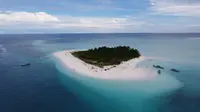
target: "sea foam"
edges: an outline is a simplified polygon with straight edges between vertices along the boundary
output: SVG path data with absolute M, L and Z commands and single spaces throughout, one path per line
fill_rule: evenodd
M 6 53 L 7 52 L 6 48 L 2 45 L 0 45 L 0 53 Z

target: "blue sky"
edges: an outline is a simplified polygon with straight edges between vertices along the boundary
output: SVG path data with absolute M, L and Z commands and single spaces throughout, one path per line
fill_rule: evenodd
M 0 33 L 94 33 L 102 33 L 125 32 L 150 32 L 163 33 L 170 32 L 174 33 L 179 32 L 200 32 L 200 0 L 0 0 Z

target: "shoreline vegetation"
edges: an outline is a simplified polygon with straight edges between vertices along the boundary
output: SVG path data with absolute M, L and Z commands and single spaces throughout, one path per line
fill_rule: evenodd
M 121 63 L 135 58 L 139 58 L 141 55 L 139 51 L 137 49 L 131 48 L 128 46 L 124 46 L 110 47 L 102 46 L 104 47 L 100 47 L 83 51 L 76 51 L 72 52 L 72 55 L 78 58 L 86 63 L 90 64 L 103 68 L 105 66 L 117 65 L 121 64 Z

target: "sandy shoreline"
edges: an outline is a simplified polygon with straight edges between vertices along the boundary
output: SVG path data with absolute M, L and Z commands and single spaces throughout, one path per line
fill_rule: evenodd
M 106 79 L 111 80 L 109 79 L 118 80 L 149 80 L 157 76 L 157 72 L 153 70 L 146 68 L 141 68 L 137 67 L 137 64 L 146 59 L 144 58 L 146 57 L 142 57 L 135 59 L 130 60 L 122 63 L 123 64 L 118 65 L 115 67 L 111 66 L 107 66 L 103 68 L 98 67 L 90 64 L 88 64 L 77 58 L 70 53 L 76 50 L 65 50 L 67 51 L 56 52 L 52 55 L 61 61 L 65 66 L 76 72 L 86 76 L 103 79 Z

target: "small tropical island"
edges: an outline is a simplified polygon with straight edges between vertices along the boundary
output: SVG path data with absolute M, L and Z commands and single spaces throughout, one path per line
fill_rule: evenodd
M 142 56 L 138 50 L 134 48 L 130 48 L 129 46 L 124 46 L 108 47 L 104 46 L 102 47 L 94 48 L 86 50 L 66 50 L 53 53 L 53 55 L 60 64 L 67 70 L 72 70 L 73 72 L 78 73 L 87 77 L 89 77 L 108 80 L 148 80 L 152 79 L 158 75 L 157 71 L 154 70 L 150 68 L 146 68 L 138 66 L 141 62 L 150 59 L 149 57 Z M 78 74 L 72 76 L 78 77 Z
M 131 48 L 128 46 L 124 46 L 110 47 L 102 46 L 104 47 L 100 47 L 92 49 L 91 49 L 84 51 L 78 51 L 72 52 L 72 56 L 73 55 L 78 58 L 85 62 L 102 68 L 102 67 L 107 66 L 114 65 L 118 65 L 125 61 L 127 61 L 135 58 L 139 58 L 141 55 L 137 49 Z

